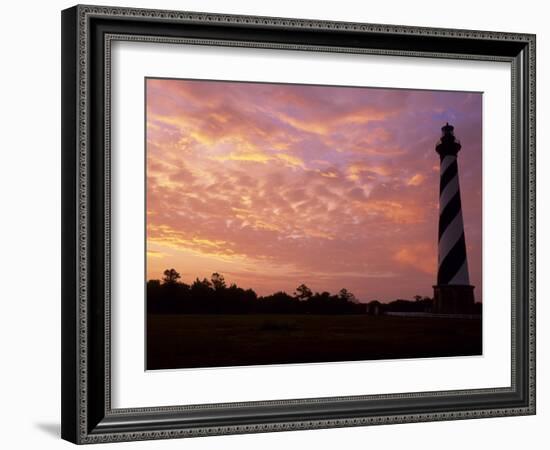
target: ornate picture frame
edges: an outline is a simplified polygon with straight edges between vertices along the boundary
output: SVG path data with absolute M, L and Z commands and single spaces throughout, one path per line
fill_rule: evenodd
M 276 431 L 535 414 L 535 36 L 528 34 L 427 28 L 386 25 L 122 8 L 78 5 L 62 12 L 62 438 L 77 444 Z M 200 45 L 322 52 L 506 62 L 511 65 L 511 144 L 512 154 L 511 193 L 512 259 L 510 263 L 512 277 L 511 300 L 511 384 L 504 387 L 349 396 L 337 394 L 327 397 L 258 401 L 122 408 L 112 408 L 111 301 L 110 167 L 111 149 L 110 105 L 111 97 L 111 45 L 117 41 Z

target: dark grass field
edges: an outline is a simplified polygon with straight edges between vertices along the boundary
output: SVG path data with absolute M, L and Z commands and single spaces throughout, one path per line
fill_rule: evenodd
M 343 361 L 476 355 L 482 354 L 481 319 L 423 318 L 359 315 L 191 315 L 184 314 L 173 315 L 149 314 L 147 321 L 147 369 L 187 368 Z

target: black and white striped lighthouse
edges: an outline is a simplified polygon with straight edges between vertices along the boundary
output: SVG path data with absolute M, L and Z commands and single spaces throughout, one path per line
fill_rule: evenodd
M 461 145 L 454 135 L 454 127 L 447 123 L 442 129 L 442 136 L 436 147 L 436 151 L 440 156 L 439 224 L 438 243 L 438 264 L 437 283 L 434 287 L 434 313 L 471 313 L 474 305 L 474 286 L 470 286 L 461 201 L 457 157 Z

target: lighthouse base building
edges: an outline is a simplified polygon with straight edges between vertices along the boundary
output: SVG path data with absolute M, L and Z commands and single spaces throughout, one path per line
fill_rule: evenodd
M 462 212 L 457 157 L 461 145 L 454 135 L 454 127 L 447 123 L 442 129 L 441 139 L 436 146 L 436 151 L 440 157 L 439 225 L 438 250 L 438 264 L 437 283 L 434 287 L 434 312 L 444 314 L 468 314 L 474 311 L 474 286 L 470 286 L 466 249 L 466 245 Z
M 441 314 L 470 314 L 474 312 L 474 286 L 468 285 L 433 285 L 434 293 L 434 301 L 433 312 Z

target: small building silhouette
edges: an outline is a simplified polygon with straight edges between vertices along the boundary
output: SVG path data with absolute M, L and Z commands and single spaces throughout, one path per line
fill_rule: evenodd
M 378 301 L 377 300 L 373 300 L 373 301 L 368 302 L 366 306 L 366 313 L 370 315 L 381 315 L 383 312 L 382 304 Z

